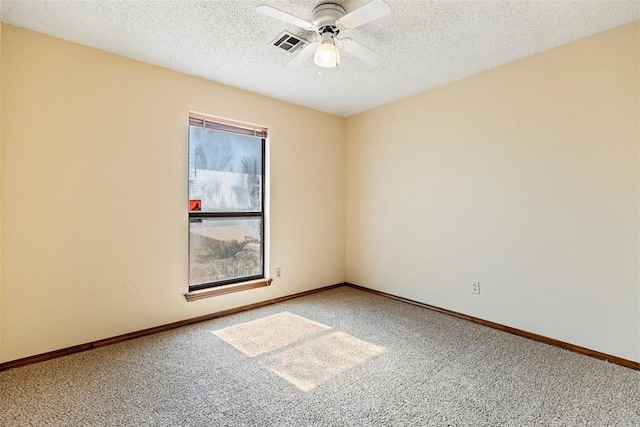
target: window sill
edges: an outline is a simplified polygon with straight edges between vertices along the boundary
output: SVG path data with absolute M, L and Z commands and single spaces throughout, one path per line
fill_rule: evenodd
M 183 294 L 188 302 L 190 302 L 202 299 L 227 294 L 262 287 L 269 286 L 273 280 L 265 278 L 261 279 L 248 281 L 207 289 L 190 292 Z

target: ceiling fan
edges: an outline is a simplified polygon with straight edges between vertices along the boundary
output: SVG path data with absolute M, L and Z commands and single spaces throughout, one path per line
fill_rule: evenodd
M 258 12 L 296 26 L 307 31 L 314 31 L 320 36 L 320 40 L 306 45 L 286 66 L 295 68 L 307 60 L 313 55 L 315 64 L 321 67 L 330 68 L 338 66 L 340 62 L 338 47 L 360 59 L 364 62 L 373 66 L 377 65 L 382 61 L 382 57 L 367 47 L 349 38 L 337 38 L 340 32 L 352 29 L 375 20 L 388 14 L 392 11 L 384 0 L 374 0 L 347 14 L 343 7 L 335 3 L 320 3 L 312 11 L 313 16 L 312 23 L 267 5 L 260 5 L 256 7 Z

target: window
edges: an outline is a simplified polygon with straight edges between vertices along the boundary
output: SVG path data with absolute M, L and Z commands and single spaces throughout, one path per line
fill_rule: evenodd
M 265 217 L 264 212 L 264 183 L 266 130 L 222 122 L 191 112 L 189 119 L 189 292 L 264 278 L 265 259 L 264 240 Z

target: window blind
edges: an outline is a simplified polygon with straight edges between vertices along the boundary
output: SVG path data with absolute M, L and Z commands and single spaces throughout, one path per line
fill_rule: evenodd
M 260 128 L 250 128 L 229 124 L 207 119 L 203 117 L 197 116 L 190 114 L 189 119 L 189 125 L 214 130 L 255 137 L 260 138 L 266 138 L 267 134 L 266 129 Z

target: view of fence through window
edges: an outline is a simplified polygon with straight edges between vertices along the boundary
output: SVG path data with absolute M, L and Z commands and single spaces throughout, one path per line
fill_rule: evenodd
M 264 226 L 263 203 L 263 178 L 264 138 L 207 128 L 192 124 L 189 128 L 189 197 L 190 201 L 189 254 L 190 273 L 189 278 L 190 291 L 263 277 L 263 230 Z

